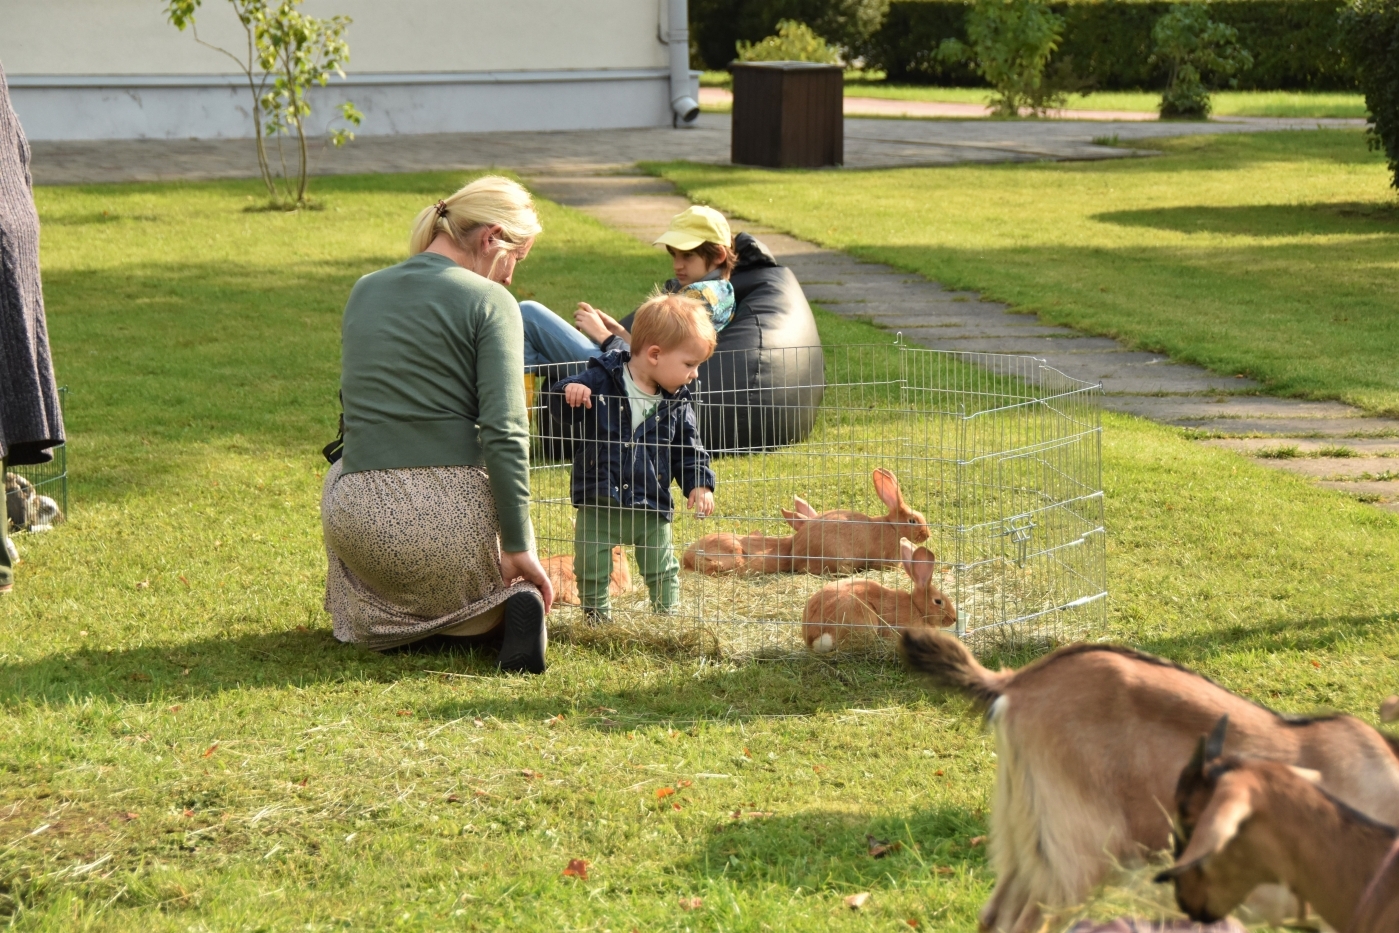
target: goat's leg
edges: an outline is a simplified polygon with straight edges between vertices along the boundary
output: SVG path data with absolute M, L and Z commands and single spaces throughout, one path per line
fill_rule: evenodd
M 1030 901 L 1022 909 L 1014 924 L 1010 929 L 1010 933 L 1036 933 L 1043 927 L 1045 920 L 1042 910 L 1037 903 Z
M 1023 910 L 1028 901 L 1028 895 L 1018 875 L 1013 868 L 998 878 L 991 896 L 978 915 L 979 930 L 983 933 L 1009 933 L 1008 919 L 1017 917 Z

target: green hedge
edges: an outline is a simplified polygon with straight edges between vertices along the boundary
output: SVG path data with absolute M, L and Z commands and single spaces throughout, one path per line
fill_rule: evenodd
M 1239 89 L 1353 90 L 1357 85 L 1356 74 L 1339 46 L 1340 0 L 1215 0 L 1209 5 L 1212 18 L 1237 28 L 1241 43 L 1254 57 L 1254 66 L 1239 75 Z M 1166 76 L 1163 66 L 1149 66 L 1152 25 L 1170 8 L 1167 1 L 1126 2 L 1107 0 L 1100 2 L 1060 2 L 1051 4 L 1067 21 L 1058 58 L 1071 57 L 1075 73 L 1095 80 L 1095 87 L 1102 90 L 1163 88 Z M 934 61 L 932 51 L 943 38 L 965 39 L 963 24 L 970 0 L 892 0 L 884 25 L 869 38 L 861 50 L 872 67 L 884 68 L 890 80 L 957 86 L 974 86 L 984 83 L 964 66 L 947 66 Z
M 1342 39 L 1356 67 L 1360 85 L 1364 93 L 1369 114 L 1369 135 L 1372 148 L 1384 150 L 1392 176 L 1392 186 L 1399 190 L 1399 0 L 1356 0 L 1345 12 L 1342 19 Z
M 778 22 L 785 19 L 804 23 L 833 45 L 858 54 L 868 45 L 871 35 L 880 28 L 889 0 L 689 0 L 692 65 L 699 68 L 724 69 L 736 56 L 737 41 L 756 42 L 775 33 Z

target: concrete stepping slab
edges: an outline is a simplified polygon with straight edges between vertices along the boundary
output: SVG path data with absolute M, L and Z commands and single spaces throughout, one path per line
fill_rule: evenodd
M 1338 402 L 1322 402 L 1249 395 L 1199 395 L 1195 396 L 1145 396 L 1121 399 L 1115 409 L 1164 422 L 1183 422 L 1187 420 L 1212 419 L 1309 418 L 1322 419 L 1355 418 L 1369 422 L 1357 410 Z M 1247 380 L 1235 379 L 1235 385 L 1245 384 Z
M 959 349 L 955 346 L 943 346 L 939 341 L 1001 337 L 1013 342 L 1027 336 L 1031 339 L 1038 337 L 1069 340 L 1081 338 L 1081 335 L 1067 329 L 1045 328 L 1028 335 L 1023 325 L 1006 323 L 999 320 L 983 320 L 947 317 L 930 321 L 892 321 L 888 318 L 858 313 L 846 315 L 888 329 L 892 333 L 903 334 L 906 340 L 935 349 Z M 1047 335 L 1041 330 L 1050 330 Z
M 1048 360 L 1052 354 L 1056 358 L 1062 354 L 1100 354 L 1113 352 L 1120 347 L 1112 339 L 1064 335 L 1060 336 L 1026 335 L 1012 333 L 967 335 L 954 332 L 935 339 L 936 343 L 924 343 L 934 349 L 973 352 L 1004 353 L 1035 356 Z
M 1176 363 L 1161 355 L 1123 349 L 1112 351 L 1076 353 L 1052 352 L 1040 355 L 1050 366 L 1076 379 L 1102 383 L 1105 393 L 1138 395 L 1159 394 L 1188 394 L 1213 391 L 1222 392 L 1242 390 L 1250 387 L 1250 381 L 1216 375 L 1189 364 Z
M 1350 482 L 1322 481 L 1316 484 L 1324 488 L 1356 496 L 1379 497 L 1382 501 L 1393 502 L 1399 499 L 1399 481 L 1364 481 Z
M 1367 457 L 1399 458 L 1399 438 L 1350 438 L 1343 441 L 1303 438 L 1243 438 L 1229 439 L 1221 438 L 1205 440 L 1204 444 L 1232 450 L 1248 455 L 1257 455 L 1260 451 L 1275 450 L 1281 447 L 1294 447 L 1303 455 L 1312 454 L 1325 449 L 1341 446 Z
M 1377 481 L 1390 482 L 1399 479 L 1399 457 L 1305 457 L 1280 459 L 1272 458 L 1255 458 L 1256 463 L 1314 479 L 1348 483 L 1371 482 Z
M 1387 419 L 1362 417 L 1345 418 L 1290 418 L 1282 417 L 1263 419 L 1180 419 L 1169 422 L 1176 426 L 1201 429 L 1225 436 L 1286 438 L 1290 444 L 1292 438 L 1321 437 L 1344 439 L 1366 437 L 1399 437 L 1399 421 Z M 1112 408 L 1110 398 L 1103 404 Z

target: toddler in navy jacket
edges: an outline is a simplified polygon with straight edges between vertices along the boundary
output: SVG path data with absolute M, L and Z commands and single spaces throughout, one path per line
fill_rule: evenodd
M 679 601 L 679 564 L 674 555 L 671 530 L 674 513 L 670 489 L 672 480 L 678 482 L 695 514 L 701 518 L 713 513 L 715 477 L 699 435 L 687 385 L 695 378 L 699 366 L 712 355 L 717 340 L 713 326 L 700 301 L 680 295 L 658 295 L 639 307 L 632 325 L 632 351 L 615 350 L 590 361 L 585 371 L 553 385 L 548 402 L 553 417 L 576 436 L 570 498 L 576 509 L 574 564 L 581 604 L 590 618 L 606 617 L 610 611 L 608 589 L 614 545 L 632 545 L 655 611 L 673 612 Z

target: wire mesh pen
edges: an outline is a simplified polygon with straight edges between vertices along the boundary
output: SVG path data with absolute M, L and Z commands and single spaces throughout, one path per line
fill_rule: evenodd
M 680 587 L 674 605 L 654 598 L 663 546 L 606 534 L 586 541 L 575 526 L 578 504 L 624 523 L 645 509 L 622 488 L 657 480 L 652 467 L 666 462 L 685 483 L 683 451 L 645 431 L 600 441 L 596 423 L 569 411 L 552 385 L 582 365 L 536 374 L 531 395 L 533 515 L 540 551 L 561 593 L 550 626 L 567 637 L 625 637 L 687 645 L 707 653 L 769 656 L 828 649 L 888 651 L 899 627 L 931 623 L 969 639 L 978 650 L 1060 643 L 1101 627 L 1107 607 L 1101 454 L 1100 385 L 1081 383 L 1030 357 L 930 350 L 894 344 L 743 351 L 716 355 L 692 387 L 694 417 L 716 479 L 714 515 L 701 521 L 684 508 L 682 488 L 672 485 L 674 518 L 668 529 Z M 928 572 L 929 553 L 917 552 L 911 565 L 900 560 L 900 536 L 932 553 L 929 589 L 949 599 L 956 613 L 926 614 L 931 605 L 887 595 L 920 591 L 911 575 Z M 811 624 L 824 586 L 826 603 L 883 594 L 886 603 L 843 615 L 821 631 L 838 636 L 820 640 Z M 750 391 L 715 373 L 817 373 L 803 384 Z M 596 484 L 580 491 L 573 478 L 605 459 L 621 468 L 614 499 Z M 614 544 L 602 612 L 583 613 L 601 595 L 602 571 L 595 556 L 573 567 L 576 547 L 597 554 Z M 890 473 L 906 508 L 899 512 L 877 470 Z M 586 534 L 600 525 L 591 513 Z
M 41 464 L 9 466 L 6 472 L 22 477 L 31 485 L 33 495 L 45 497 L 54 502 L 59 510 L 57 516 L 60 521 L 69 514 L 67 444 L 59 444 L 49 450 L 53 457 L 48 463 Z M 27 523 L 17 523 L 13 520 L 17 514 L 23 514 L 23 510 L 9 508 L 9 493 L 7 493 L 7 513 L 14 531 L 29 530 Z M 58 388 L 61 407 L 66 409 L 68 388 L 64 386 Z M 38 516 L 42 519 L 49 519 L 40 523 L 41 528 L 48 528 L 53 517 L 45 512 Z

